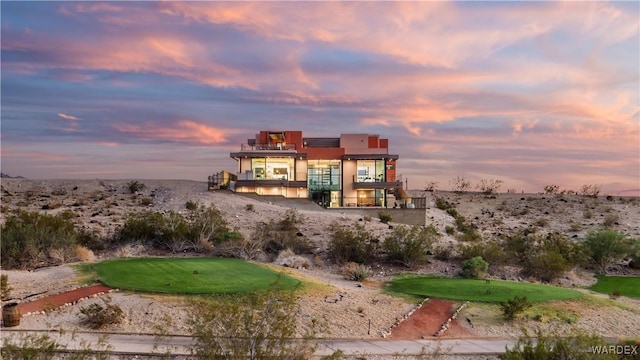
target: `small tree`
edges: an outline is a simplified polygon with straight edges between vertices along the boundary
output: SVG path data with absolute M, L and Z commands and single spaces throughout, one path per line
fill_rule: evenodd
M 527 309 L 533 305 L 527 300 L 526 296 L 521 297 L 516 295 L 514 298 L 500 304 L 505 320 L 513 320 L 521 314 Z
M 477 256 L 462 262 L 462 271 L 461 275 L 466 278 L 470 278 L 479 279 L 484 278 L 488 270 L 489 265 L 481 256 Z
M 275 288 L 267 291 L 252 292 L 238 296 L 193 301 L 188 323 L 189 331 L 197 339 L 191 350 L 197 359 L 297 359 L 307 358 L 313 354 L 314 346 L 308 341 L 291 341 L 296 334 L 296 321 L 298 309 L 295 292 Z M 308 335 L 312 335 L 315 330 L 312 322 Z
M 451 183 L 454 192 L 461 193 L 466 192 L 471 187 L 471 183 L 468 179 L 463 176 L 457 176 L 457 177 L 451 180 L 450 181 L 450 185 Z
M 425 186 L 424 191 L 430 192 L 434 192 L 437 189 L 438 183 L 437 181 L 427 181 L 426 183 L 425 181 Z
M 397 263 L 407 267 L 411 267 L 417 264 L 427 262 L 427 254 L 430 249 L 433 242 L 439 235 L 433 225 L 426 227 L 416 226 L 410 228 L 403 226 L 399 226 L 395 227 L 393 233 L 385 239 L 383 246 L 388 260 L 393 263 Z
M 601 190 L 600 189 L 600 185 L 594 184 L 586 184 L 581 187 L 580 192 L 579 190 L 580 195 L 591 197 L 595 197 L 594 198 L 598 196 Z
M 634 245 L 638 240 L 629 239 L 625 234 L 612 230 L 599 230 L 601 231 L 589 232 L 585 237 L 583 243 L 588 250 L 592 261 L 602 273 L 606 273 L 606 268 L 615 261 L 620 260 L 632 252 Z
M 486 195 L 490 195 L 497 192 L 501 186 L 503 182 L 502 180 L 496 179 L 481 179 L 479 183 L 476 186 L 482 193 Z

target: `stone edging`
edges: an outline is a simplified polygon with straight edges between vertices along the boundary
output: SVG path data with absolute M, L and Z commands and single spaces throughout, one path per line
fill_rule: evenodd
M 399 325 L 408 318 L 416 311 L 422 307 L 424 303 L 428 301 L 429 299 L 430 298 L 425 298 L 415 307 L 408 312 L 403 315 L 400 319 L 396 319 L 395 323 L 391 325 L 388 329 L 382 331 L 382 337 L 385 338 L 390 335 L 393 329 Z
M 452 321 L 456 319 L 460 312 L 468 305 L 468 301 L 466 301 L 456 309 L 449 319 L 444 323 L 442 325 L 438 331 L 434 334 L 435 337 L 439 337 L 445 333 L 448 328 L 449 328 Z

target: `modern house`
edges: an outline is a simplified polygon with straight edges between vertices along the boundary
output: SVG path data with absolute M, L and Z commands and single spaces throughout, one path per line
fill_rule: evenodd
M 290 198 L 309 198 L 326 207 L 362 207 L 367 206 L 394 207 L 395 191 L 402 188 L 402 183 L 396 180 L 396 162 L 399 156 L 388 154 L 389 143 L 387 139 L 381 139 L 378 135 L 360 134 L 343 134 L 335 138 L 304 138 L 301 131 L 260 131 L 254 138 L 241 145 L 240 151 L 229 154 L 238 162 L 237 179 L 230 182 L 229 188 L 236 192 L 249 192 L 261 195 L 279 195 Z

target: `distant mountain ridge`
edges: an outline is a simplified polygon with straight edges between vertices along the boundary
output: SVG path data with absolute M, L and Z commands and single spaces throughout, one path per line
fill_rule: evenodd
M 26 179 L 22 176 L 11 176 L 5 173 L 1 172 L 0 173 L 0 178 L 9 178 Z

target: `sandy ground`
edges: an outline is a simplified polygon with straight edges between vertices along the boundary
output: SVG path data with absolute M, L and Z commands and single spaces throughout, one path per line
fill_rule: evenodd
M 185 203 L 190 200 L 205 205 L 213 204 L 222 211 L 231 228 L 249 237 L 258 222 L 280 219 L 290 207 L 295 207 L 306 218 L 299 228 L 316 246 L 321 253 L 328 243 L 331 223 L 347 225 L 361 223 L 362 215 L 338 210 L 326 210 L 307 202 L 284 202 L 278 198 L 260 200 L 226 192 L 207 192 L 206 183 L 180 180 L 138 180 L 147 186 L 138 194 L 129 194 L 125 180 L 36 180 L 2 179 L 2 222 L 8 209 L 38 210 L 54 213 L 69 209 L 77 214 L 75 222 L 109 236 L 131 211 L 148 210 L 186 212 Z M 426 221 L 435 225 L 442 235 L 438 246 L 453 246 L 458 240 L 445 234 L 444 227 L 453 224 L 453 219 L 444 212 L 434 207 L 435 196 L 440 196 L 455 204 L 458 211 L 477 226 L 483 235 L 488 236 L 528 225 L 543 224 L 542 231 L 558 231 L 570 237 L 582 237 L 587 230 L 598 228 L 607 216 L 616 216 L 617 229 L 636 237 L 640 236 L 640 202 L 637 198 L 601 197 L 596 199 L 573 196 L 502 194 L 489 198 L 476 194 L 428 193 L 418 192 L 426 197 L 431 206 L 426 212 Z M 406 270 L 382 266 L 373 267 L 373 278 L 363 284 L 343 280 L 336 268 L 310 257 L 311 269 L 288 270 L 324 285 L 300 296 L 299 322 L 303 324 L 314 318 L 325 324 L 320 336 L 343 338 L 377 338 L 414 305 L 404 300 L 386 295 L 381 290 L 382 284 L 394 274 Z M 635 336 L 640 334 L 640 303 L 635 300 L 622 298 L 614 300 L 556 303 L 543 310 L 557 315 L 550 321 L 523 320 L 513 323 L 504 323 L 496 306 L 472 304 L 460 314 L 461 319 L 469 318 L 473 325 L 460 321 L 467 331 L 478 336 L 518 336 L 522 325 L 529 328 L 544 327 L 559 329 L 578 328 L 608 336 Z M 177 297 L 144 295 L 115 292 L 108 296 L 128 314 L 124 323 L 107 330 L 132 332 L 185 334 L 188 309 L 183 300 Z M 9 276 L 13 298 L 21 299 L 33 294 L 44 296 L 74 288 L 79 285 L 74 271 L 68 264 L 31 271 L 1 270 Z M 34 315 L 23 318 L 20 327 L 26 329 L 64 328 L 68 330 L 80 327 L 77 314 L 81 305 L 57 310 L 47 315 Z M 459 263 L 434 260 L 414 272 L 451 276 L 459 271 Z M 585 286 L 595 281 L 592 274 L 583 272 L 578 274 L 570 273 L 558 282 L 568 286 Z M 390 231 L 387 225 L 374 220 L 366 223 L 367 228 L 382 238 Z M 492 275 L 498 277 L 517 278 L 517 269 L 492 269 Z M 146 255 L 147 248 L 140 247 L 127 250 L 128 255 Z M 116 256 L 117 252 L 98 254 L 98 259 Z M 625 268 L 617 267 L 611 271 L 625 272 Z M 254 211 L 247 211 L 247 204 L 253 205 Z M 90 298 L 86 303 L 103 300 Z M 54 209 L 42 210 L 43 206 Z

